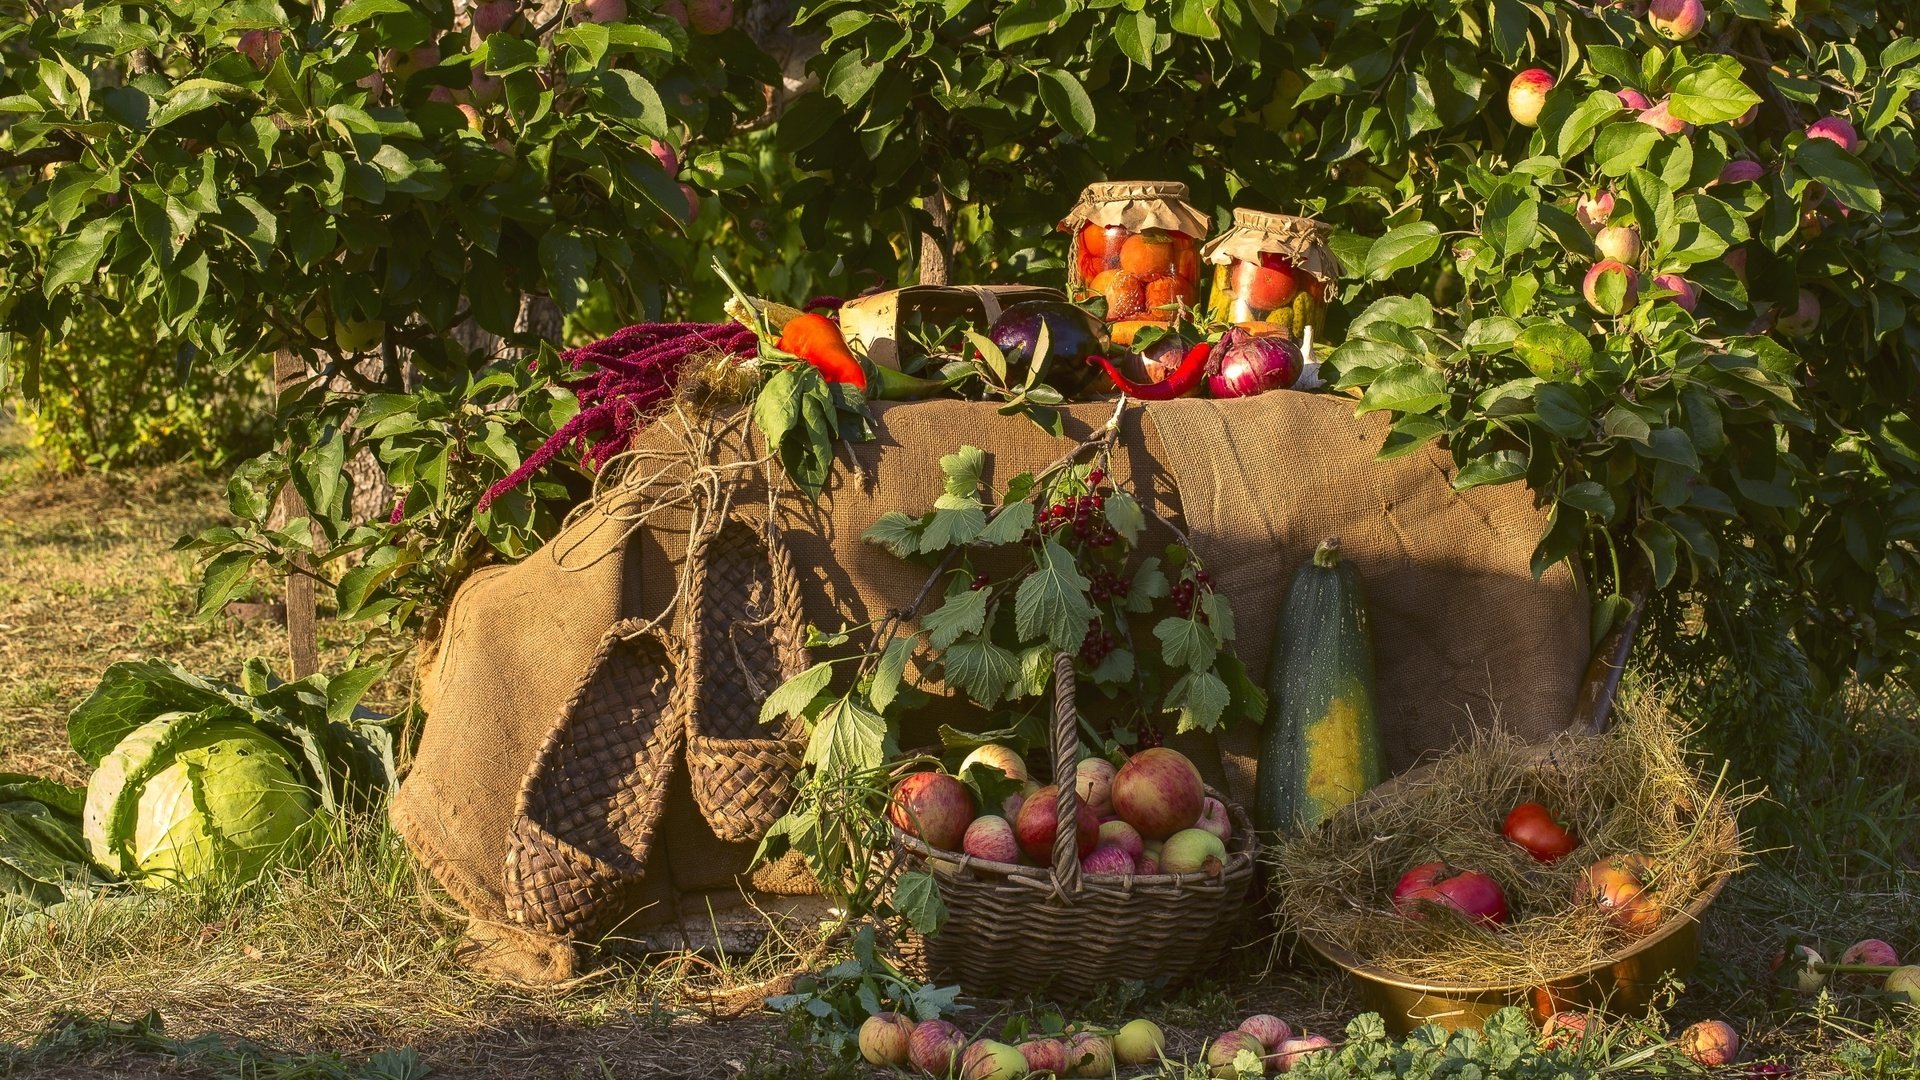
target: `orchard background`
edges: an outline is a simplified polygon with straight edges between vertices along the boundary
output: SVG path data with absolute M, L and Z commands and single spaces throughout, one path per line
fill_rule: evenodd
M 484 511 L 479 497 L 579 409 L 557 350 L 641 319 L 720 317 L 715 258 L 749 291 L 794 302 L 946 273 L 955 281 L 1061 282 L 1064 242 L 1052 226 L 1088 181 L 1179 178 L 1223 226 L 1235 205 L 1308 214 L 1333 224 L 1344 276 L 1323 359 L 1360 408 L 1394 415 L 1387 455 L 1442 439 L 1460 466 L 1457 485 L 1525 483 L 1553 512 L 1535 567 L 1576 559 L 1596 589 L 1596 632 L 1635 611 L 1644 622 L 1633 682 L 1699 726 L 1700 747 L 1772 794 L 1752 821 L 1772 853 L 1722 918 L 1720 942 L 1899 910 L 1912 945 L 1920 829 L 1912 680 L 1920 647 L 1920 305 L 1920 25 L 1896 0 L 1718 0 L 1694 28 L 1626 3 L 1271 0 L 872 0 L 531 3 L 0 1 L 0 383 L 14 409 L 0 529 L 44 522 L 0 537 L 19 570 L 0 604 L 56 604 L 37 590 L 103 552 L 60 500 L 75 496 L 157 529 L 149 482 L 173 483 L 164 528 L 194 534 L 185 555 L 142 554 L 156 603 L 220 664 L 283 647 L 269 630 L 221 621 L 233 602 L 269 597 L 288 573 L 320 589 L 326 667 L 379 667 L 387 704 L 406 707 L 410 647 L 469 569 L 534 549 L 590 481 L 578 450 Z M 339 865 L 291 894 L 212 898 L 171 922 L 69 929 L 123 962 L 188 927 L 254 922 L 304 934 L 327 892 L 410 928 L 421 955 L 445 957 L 447 927 L 408 908 L 417 889 L 389 837 L 366 825 L 344 840 Z M 1872 1012 L 1802 1021 L 1775 1011 L 1733 960 L 1706 975 L 1714 998 L 1812 1048 L 1821 1069 L 1916 1036 Z M 461 1033 L 526 1019 L 568 1025 L 660 1003 L 657 974 L 576 1002 L 504 1003 L 444 968 L 430 994 Z M 166 1003 L 191 1029 L 249 1033 L 161 990 L 136 963 L 125 991 L 44 995 L 8 1023 L 46 1024 L 51 1008 Z M 161 1052 L 135 1034 L 69 1026 L 46 1036 L 83 1052 Z M 295 1044 L 339 1049 L 318 1006 L 261 1023 Z M 1632 270 L 1590 274 L 1605 225 L 1633 229 Z M 420 1030 L 382 1020 L 344 1040 L 355 1052 Z M 58 682 L 15 711 L 64 709 L 83 688 Z M 1509 98 L 1514 76 L 1536 68 L 1544 99 Z M 28 969 L 39 945 L 14 938 L 5 965 Z M 46 659 L 7 651 L 21 678 Z M 89 657 L 126 645 L 90 632 Z M 50 760 L 10 735 L 8 754 Z

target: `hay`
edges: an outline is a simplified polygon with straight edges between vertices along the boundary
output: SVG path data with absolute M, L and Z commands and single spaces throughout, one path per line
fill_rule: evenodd
M 1538 985 L 1609 960 L 1634 943 L 1597 906 L 1573 904 L 1570 893 L 1586 868 L 1603 857 L 1641 852 L 1654 861 L 1662 927 L 1685 913 L 1720 877 L 1742 867 L 1748 855 L 1736 814 L 1755 797 L 1700 774 L 1684 745 L 1688 733 L 1662 711 L 1643 710 L 1605 737 L 1564 734 L 1545 744 L 1528 744 L 1497 728 L 1479 732 L 1428 766 L 1374 791 L 1314 833 L 1270 848 L 1271 873 L 1282 914 L 1293 930 L 1343 946 L 1368 964 L 1408 979 L 1507 985 Z M 1411 866 L 1435 860 L 1491 874 L 1506 893 L 1513 921 L 1489 931 L 1444 910 L 1415 921 L 1396 913 L 1389 896 L 1400 875 Z M 1582 846 L 1554 864 L 1538 864 L 1502 835 L 1503 818 L 1514 805 L 1541 801 L 1574 830 Z

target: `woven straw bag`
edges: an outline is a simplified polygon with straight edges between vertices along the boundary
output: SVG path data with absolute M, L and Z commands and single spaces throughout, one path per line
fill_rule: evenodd
M 805 732 L 799 721 L 784 716 L 771 727 L 760 724 L 761 705 L 774 689 L 809 666 L 799 582 L 786 547 L 774 529 L 740 516 L 728 517 L 691 556 L 695 561 L 689 589 L 693 622 L 688 631 L 690 647 L 687 679 L 696 687 L 687 752 L 693 798 L 717 838 L 732 842 L 757 842 L 791 804 L 805 746 Z
M 1235 829 L 1224 866 L 1218 874 L 1154 875 L 1084 875 L 1080 869 L 1075 829 L 1058 830 L 1050 869 L 989 862 L 958 853 L 933 851 L 922 841 L 895 828 L 894 839 L 906 870 L 929 870 L 949 914 L 942 928 L 920 944 L 928 974 L 943 981 L 956 981 L 970 994 L 1009 996 L 1045 992 L 1060 1000 L 1084 1000 L 1102 983 L 1118 980 L 1187 979 L 1207 969 L 1219 956 L 1242 915 L 1257 864 L 1258 846 L 1246 813 L 1209 788 L 1228 807 Z M 1073 659 L 1064 653 L 1056 658 L 1054 721 L 1050 737 L 1055 777 L 1073 777 L 1078 757 L 1078 720 Z M 1078 803 L 1073 782 L 1058 783 L 1058 821 L 1074 822 Z
M 509 919 L 537 931 L 561 937 L 595 938 L 605 934 L 638 909 L 637 890 L 646 871 L 648 853 L 686 737 L 691 697 L 682 648 L 669 636 L 628 619 L 611 627 L 558 723 L 552 729 L 523 782 L 509 834 L 504 871 L 504 902 Z

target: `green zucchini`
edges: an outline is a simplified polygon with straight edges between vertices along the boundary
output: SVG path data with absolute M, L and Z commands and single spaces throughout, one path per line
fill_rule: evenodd
M 1373 653 L 1363 592 L 1356 570 L 1342 561 L 1337 540 L 1327 540 L 1294 578 L 1279 617 L 1268 679 L 1269 710 L 1258 758 L 1256 824 L 1263 833 L 1312 829 L 1382 779 L 1380 740 L 1375 714 Z

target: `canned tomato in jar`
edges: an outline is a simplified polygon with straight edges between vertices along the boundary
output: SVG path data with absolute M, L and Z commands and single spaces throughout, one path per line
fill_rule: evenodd
M 1089 185 L 1060 228 L 1072 235 L 1068 272 L 1069 294 L 1077 301 L 1101 300 L 1109 324 L 1170 321 L 1182 308 L 1195 308 L 1200 302 L 1201 270 L 1200 243 L 1210 227 L 1207 218 L 1186 202 L 1188 187 L 1180 182 L 1117 181 Z
M 1338 267 L 1328 243 L 1330 228 L 1311 219 L 1237 208 L 1231 228 L 1206 246 L 1204 257 L 1214 271 L 1208 313 L 1213 319 L 1234 324 L 1252 333 L 1275 333 L 1298 341 L 1310 326 L 1316 341 L 1323 331 L 1326 309 L 1337 280 Z

